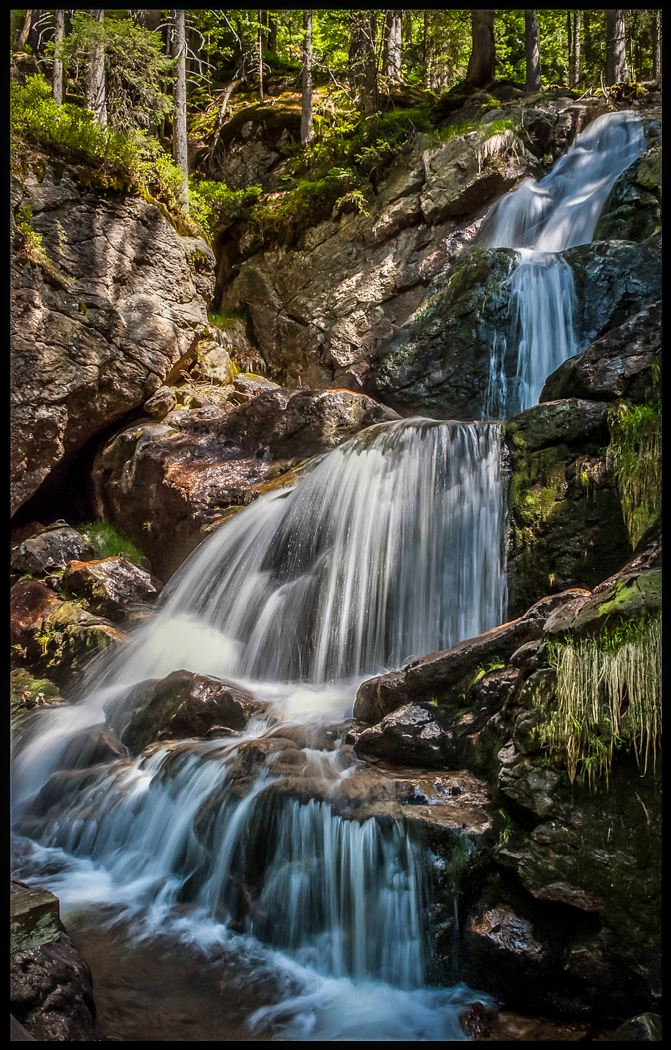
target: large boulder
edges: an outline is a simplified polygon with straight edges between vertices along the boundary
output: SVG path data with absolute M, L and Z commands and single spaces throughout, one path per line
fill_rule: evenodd
M 63 593 L 87 601 L 89 609 L 113 620 L 123 620 L 127 613 L 149 601 L 155 600 L 161 588 L 159 581 L 124 557 L 119 556 L 85 562 L 72 560 L 61 577 L 60 585 Z
M 631 550 L 615 483 L 607 457 L 609 438 L 606 403 L 575 399 L 567 399 L 539 404 L 505 423 L 504 438 L 512 471 L 509 501 L 510 544 L 508 562 L 509 611 L 516 616 L 548 591 L 579 587 L 591 590 L 606 577 L 617 571 L 627 559 Z
M 95 173 L 87 169 L 38 162 L 13 184 L 13 209 L 32 208 L 32 227 L 42 239 L 47 270 L 27 258 L 18 236 L 12 258 L 11 338 L 12 342 L 12 513 L 33 495 L 59 463 L 65 468 L 88 441 L 143 403 L 165 382 L 171 382 L 194 354 L 197 340 L 207 325 L 206 307 L 212 295 L 214 256 L 202 237 L 182 236 L 155 204 L 120 190 L 106 195 L 86 187 L 95 184 Z
M 64 569 L 71 560 L 85 561 L 93 558 L 95 551 L 89 541 L 73 528 L 64 523 L 58 522 L 21 542 L 11 549 L 10 564 L 12 572 L 20 574 L 29 574 L 33 576 L 45 576 L 57 569 Z
M 221 679 L 180 670 L 157 682 L 147 682 L 143 688 L 135 690 L 133 696 L 133 713 L 120 739 L 134 755 L 154 741 L 192 737 L 201 737 L 218 730 L 238 731 L 243 729 L 250 718 L 263 712 L 265 708 L 254 697 L 237 686 Z
M 268 484 L 281 484 L 284 474 L 299 462 L 332 449 L 370 425 L 398 418 L 396 413 L 364 395 L 345 390 L 327 391 L 284 389 L 262 382 L 235 380 L 246 389 L 234 392 L 233 400 L 245 400 L 236 407 L 224 400 L 197 409 L 173 411 L 161 422 L 143 422 L 128 426 L 109 440 L 96 457 L 93 472 L 98 512 L 147 551 L 158 574 L 165 580 L 205 536 L 202 530 L 222 515 L 222 508 L 245 505 L 258 496 Z
M 566 361 L 547 378 L 539 400 L 545 402 L 568 398 L 580 398 L 603 402 L 623 398 L 631 402 L 638 403 L 656 400 L 661 394 L 662 301 L 647 307 L 593 342 L 585 350 Z

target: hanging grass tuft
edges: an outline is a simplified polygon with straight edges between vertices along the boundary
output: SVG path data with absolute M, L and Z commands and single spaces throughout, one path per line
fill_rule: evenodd
M 579 772 L 586 777 L 592 790 L 603 774 L 608 784 L 614 750 L 631 747 L 646 773 L 650 755 L 655 763 L 657 750 L 661 745 L 661 616 L 653 620 L 626 622 L 615 630 L 591 639 L 549 644 L 550 662 L 557 668 L 556 705 L 547 722 L 538 728 L 539 743 L 565 762 L 571 784 Z
M 633 405 L 620 401 L 615 404 L 609 414 L 609 425 L 611 440 L 607 455 L 607 462 L 613 468 L 620 495 L 623 514 L 632 546 L 636 546 L 646 529 L 657 520 L 661 511 L 662 426 L 661 401 L 649 404 Z

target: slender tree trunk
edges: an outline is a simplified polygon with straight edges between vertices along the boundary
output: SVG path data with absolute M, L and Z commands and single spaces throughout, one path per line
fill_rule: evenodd
M 396 82 L 401 79 L 402 48 L 402 10 L 387 10 L 385 15 L 386 33 L 386 41 L 383 70 L 383 75 Z
M 313 58 L 312 47 L 312 24 L 313 14 L 312 10 L 303 10 L 303 28 L 304 32 L 303 49 L 302 92 L 301 123 L 301 143 L 306 144 L 310 142 L 314 136 L 312 109 L 312 62 Z
M 85 84 L 85 100 L 87 108 L 95 112 L 96 120 L 103 126 L 107 126 L 107 115 L 105 81 L 105 57 L 102 45 L 97 45 L 93 52 Z M 96 22 L 102 23 L 104 19 L 104 10 L 90 10 L 91 15 Z
M 403 13 L 403 43 L 404 53 L 407 54 L 412 45 L 412 10 L 405 10 Z
M 52 92 L 54 100 L 60 105 L 63 103 L 63 65 L 60 58 L 54 55 L 54 59 L 52 75 Z M 64 10 L 55 10 L 54 33 L 54 44 L 56 48 L 63 39 L 64 35 L 65 21 L 65 14 Z
M 186 49 L 185 16 L 184 10 L 174 10 L 173 14 L 175 31 L 174 48 L 174 56 L 177 60 L 176 67 L 176 79 L 174 85 L 174 101 L 175 107 L 173 121 L 173 159 L 182 172 L 184 179 L 184 186 L 181 204 L 186 215 L 189 210 L 188 187 L 187 115 L 186 110 L 187 101 L 186 84 Z
M 487 87 L 495 81 L 495 42 L 493 25 L 495 12 L 493 9 L 472 9 L 471 13 L 472 25 L 472 48 L 465 80 L 475 87 Z
M 582 73 L 581 64 L 581 34 L 582 28 L 581 24 L 582 12 L 577 9 L 574 13 L 575 20 L 574 23 L 574 81 L 573 86 L 577 87 L 580 82 Z
M 268 50 L 275 55 L 277 52 L 277 34 L 278 26 L 276 16 L 278 11 L 268 11 Z
M 625 33 L 624 10 L 606 10 L 607 31 L 606 54 L 606 85 L 610 86 L 624 82 L 626 78 L 626 48 Z
M 652 49 L 652 58 L 653 68 L 652 77 L 661 87 L 661 49 L 662 27 L 662 19 L 661 10 L 653 10 L 652 33 L 653 44 Z
M 572 38 L 571 27 L 571 11 L 567 9 L 566 16 L 567 39 L 568 77 L 568 84 L 569 88 L 573 88 L 573 72 L 574 68 L 573 63 Z
M 540 39 L 539 28 L 535 10 L 525 10 L 525 41 L 526 63 L 526 78 L 525 89 L 527 93 L 536 93 L 540 91 L 542 86 L 541 77 L 540 54 Z
M 264 100 L 263 87 L 263 30 L 262 19 L 263 11 L 259 9 L 258 14 L 258 60 L 259 82 L 259 89 L 260 101 L 262 104 Z
M 374 11 L 366 12 L 366 16 L 364 21 L 365 37 L 364 92 L 364 111 L 373 113 L 377 107 L 377 55 L 376 51 L 377 35 L 377 15 Z
M 25 47 L 31 28 L 33 10 L 26 10 L 26 14 L 23 26 L 18 39 L 16 51 L 23 51 Z
M 423 26 L 423 65 L 426 72 L 428 65 L 429 35 L 429 10 L 424 9 Z

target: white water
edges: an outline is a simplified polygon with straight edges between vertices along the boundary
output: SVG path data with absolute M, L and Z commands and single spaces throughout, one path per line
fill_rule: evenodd
M 76 705 L 39 713 L 25 732 L 15 759 L 14 803 L 20 831 L 37 841 L 20 870 L 60 894 L 66 916 L 86 906 L 106 904 L 132 919 L 135 938 L 156 938 L 161 931 L 203 950 L 225 946 L 229 961 L 258 983 L 283 974 L 275 1000 L 249 1016 L 249 1036 L 269 1024 L 275 1039 L 462 1039 L 456 1015 L 475 996 L 464 988 L 423 990 L 426 852 L 399 822 L 343 820 L 331 803 L 337 785 L 352 772 L 338 750 L 304 749 L 318 791 L 307 804 L 273 793 L 274 769 L 271 760 L 238 791 L 232 773 L 241 744 L 272 733 L 276 721 L 294 726 L 338 721 L 348 716 L 360 680 L 491 628 L 506 619 L 498 424 L 411 420 L 372 428 L 321 460 L 295 488 L 263 497 L 210 538 L 175 576 L 152 622 L 118 658 L 92 668 L 87 695 Z M 556 251 L 591 238 L 599 211 L 619 173 L 642 148 L 635 119 L 622 114 L 595 122 L 542 183 L 526 183 L 498 205 L 489 243 L 520 248 L 520 261 L 511 278 L 511 295 L 521 331 L 517 377 L 501 406 L 534 404 L 547 373 L 573 352 L 570 272 Z M 77 735 L 103 722 L 119 734 L 129 716 L 133 685 L 183 668 L 236 680 L 270 705 L 270 716 L 232 741 L 200 741 L 155 749 L 131 761 L 102 766 L 86 780 L 50 778 L 57 770 L 77 768 Z M 228 931 L 230 921 L 244 924 L 243 936 Z M 186 902 L 188 915 L 174 912 Z
M 592 240 L 598 219 L 619 175 L 646 149 L 641 119 L 630 111 L 599 116 L 576 138 L 565 155 L 558 160 L 549 174 L 540 182 L 528 178 L 496 205 L 485 221 L 479 243 L 488 247 L 518 248 L 519 260 L 509 279 L 513 339 L 518 347 L 516 376 L 506 383 L 503 371 L 504 339 L 495 350 L 492 371 L 495 379 L 489 395 L 488 414 L 494 417 L 510 416 L 537 404 L 547 376 L 582 348 L 576 345 L 573 320 L 573 277 L 569 266 L 558 253 Z

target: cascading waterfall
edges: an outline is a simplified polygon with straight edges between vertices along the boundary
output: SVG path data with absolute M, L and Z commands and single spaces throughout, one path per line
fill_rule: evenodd
M 274 759 L 244 775 L 244 746 L 290 728 L 338 722 L 349 714 L 360 680 L 485 631 L 505 620 L 505 573 L 499 423 L 445 423 L 415 418 L 376 426 L 317 461 L 297 486 L 263 496 L 199 548 L 172 580 L 152 621 L 118 657 L 91 669 L 84 699 L 62 708 L 36 712 L 24 729 L 15 758 L 14 802 L 26 873 L 52 887 L 67 907 L 101 901 L 132 916 L 137 936 L 168 927 L 180 938 L 231 944 L 236 923 L 246 933 L 236 940 L 236 966 L 258 966 L 260 945 L 268 945 L 263 972 L 292 973 L 278 1001 L 253 1013 L 251 1027 L 268 1024 L 279 1038 L 462 1039 L 456 1012 L 468 999 L 467 989 L 423 990 L 424 856 L 421 843 L 398 821 L 342 819 L 335 804 L 337 788 L 351 774 L 340 747 L 327 752 L 317 743 L 302 750 L 315 788 L 310 801 L 281 793 Z M 633 114 L 613 114 L 595 121 L 540 183 L 526 182 L 494 208 L 486 234 L 489 245 L 517 247 L 521 258 L 511 277 L 511 300 L 520 338 L 517 377 L 496 391 L 497 359 L 492 362 L 491 403 L 504 415 L 535 403 L 546 375 L 576 351 L 572 327 L 570 270 L 557 251 L 589 240 L 615 178 L 644 149 L 641 128 Z M 231 679 L 266 701 L 269 710 L 233 739 L 188 741 L 150 748 L 138 757 L 82 770 L 81 734 L 103 723 L 120 735 L 130 715 L 134 686 L 181 668 Z
M 549 174 L 538 182 L 529 178 L 498 203 L 486 219 L 479 242 L 490 248 L 517 248 L 520 258 L 509 279 L 512 336 L 518 348 L 516 377 L 506 384 L 503 373 L 505 342 L 502 338 L 493 355 L 488 414 L 495 418 L 513 415 L 537 404 L 546 378 L 563 362 L 583 348 L 576 345 L 573 320 L 573 279 L 570 267 L 558 252 L 592 241 L 597 221 L 619 175 L 646 149 L 642 123 L 632 111 L 602 115 L 591 123 L 573 142 L 565 155 L 558 160 Z

